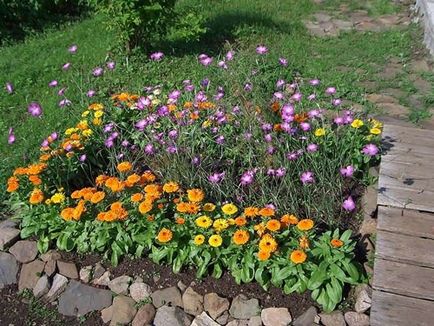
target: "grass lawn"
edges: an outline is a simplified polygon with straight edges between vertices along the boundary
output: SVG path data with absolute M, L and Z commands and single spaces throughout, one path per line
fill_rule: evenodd
M 235 49 L 239 60 L 248 62 L 254 48 L 259 44 L 266 44 L 270 49 L 272 57 L 284 56 L 290 61 L 286 79 L 295 74 L 319 79 L 338 88 L 347 99 L 366 105 L 367 111 L 373 108 L 362 99 L 364 89 L 356 83 L 360 81 L 374 80 L 382 87 L 388 87 L 390 83 L 398 84 L 400 88 L 409 93 L 413 91 L 412 84 L 405 75 L 386 82 L 378 80 L 377 74 L 390 58 L 398 58 L 405 62 L 411 58 L 415 35 L 419 38 L 419 29 L 413 25 L 404 29 L 375 33 L 348 32 L 336 38 L 318 38 L 310 36 L 302 21 L 319 10 L 336 11 L 342 3 L 353 9 L 366 9 L 372 15 L 390 14 L 400 9 L 385 0 L 371 0 L 362 5 L 360 1 L 343 1 L 331 0 L 318 4 L 308 0 L 240 0 L 236 1 L 224 0 L 201 1 L 197 0 L 180 0 L 179 7 L 193 8 L 206 17 L 208 31 L 199 43 L 191 44 L 180 44 L 170 38 L 159 48 L 174 65 L 159 65 L 146 59 L 148 54 L 138 52 L 127 58 L 109 52 L 115 37 L 106 31 L 99 17 L 91 17 L 57 30 L 30 37 L 23 43 L 0 48 L 0 86 L 9 81 L 14 84 L 15 94 L 0 93 L 0 106 L 2 113 L 0 120 L 0 202 L 5 199 L 5 181 L 14 167 L 24 164 L 37 154 L 35 150 L 46 136 L 55 131 L 60 131 L 80 119 L 77 115 L 90 101 L 84 95 L 90 88 L 98 91 L 95 101 L 112 93 L 122 91 L 141 92 L 144 86 L 158 83 L 168 88 L 178 85 L 185 79 L 199 80 L 205 77 L 218 80 L 217 67 L 206 69 L 197 64 L 197 54 L 204 53 L 217 57 L 229 49 Z M 115 71 L 107 71 L 102 78 L 94 78 L 91 74 L 92 68 L 105 63 L 108 58 L 116 60 L 117 64 Z M 27 112 L 27 105 L 34 100 L 43 106 L 42 118 L 31 117 Z M 68 107 L 60 108 L 57 103 L 64 98 L 57 95 L 58 89 L 67 85 L 65 96 L 74 103 Z M 10 127 L 14 128 L 17 141 L 12 145 L 7 145 L 7 134 Z M 234 79 L 244 79 L 249 72 L 243 71 L 242 64 L 238 71 L 234 71 Z M 67 49 L 71 44 L 77 44 L 79 48 L 75 55 L 68 54 Z M 52 79 L 58 80 L 61 86 L 54 88 L 47 87 Z M 62 65 L 69 61 L 73 64 L 68 71 L 62 71 Z M 427 79 L 434 80 L 430 74 Z

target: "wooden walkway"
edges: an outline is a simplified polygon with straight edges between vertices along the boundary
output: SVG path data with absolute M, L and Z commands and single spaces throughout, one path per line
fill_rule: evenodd
M 387 149 L 382 158 L 380 169 L 378 196 L 378 218 L 371 315 L 371 326 L 392 326 L 396 325 L 411 326 L 434 325 L 434 131 L 386 125 L 383 134 L 383 143 Z

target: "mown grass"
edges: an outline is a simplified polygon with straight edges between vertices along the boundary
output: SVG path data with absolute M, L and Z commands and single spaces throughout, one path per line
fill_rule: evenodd
M 166 55 L 165 60 L 173 62 L 170 66 L 165 64 L 157 65 L 147 59 L 147 54 L 137 51 L 128 58 L 110 52 L 115 36 L 105 30 L 100 17 L 92 17 L 58 30 L 33 36 L 22 43 L 0 48 L 0 86 L 11 80 L 17 90 L 12 95 L 0 91 L 0 106 L 2 114 L 0 118 L 1 139 L 0 144 L 0 201 L 5 198 L 4 183 L 14 167 L 24 164 L 37 155 L 37 149 L 42 140 L 54 130 L 59 131 L 73 124 L 78 118 L 77 114 L 89 101 L 82 95 L 90 88 L 97 89 L 101 98 L 123 90 L 140 93 L 145 85 L 162 84 L 169 88 L 179 85 L 183 79 L 199 80 L 205 77 L 212 79 L 216 68 L 205 69 L 197 64 L 197 55 L 204 52 L 216 57 L 231 47 L 237 50 L 237 60 L 250 60 L 255 47 L 259 44 L 266 44 L 276 58 L 283 55 L 290 62 L 286 78 L 295 75 L 319 78 L 328 84 L 337 86 L 346 98 L 366 105 L 367 110 L 373 108 L 362 100 L 364 89 L 356 83 L 363 80 L 375 80 L 378 70 L 374 67 L 383 66 L 389 58 L 398 57 L 405 61 L 409 59 L 417 27 L 411 26 L 405 29 L 374 33 L 348 32 L 336 38 L 318 38 L 310 36 L 302 21 L 318 10 L 337 10 L 344 2 L 351 9 L 366 9 L 372 15 L 392 13 L 400 9 L 384 0 L 371 0 L 361 5 L 359 1 L 343 1 L 329 0 L 320 5 L 308 0 L 241 0 L 237 1 L 223 0 L 204 1 L 194 0 L 183 0 L 178 3 L 180 8 L 192 8 L 206 17 L 208 31 L 200 42 L 185 44 L 170 38 L 159 47 Z M 91 68 L 104 63 L 107 58 L 114 58 L 118 64 L 115 71 L 106 73 L 104 77 L 97 79 L 91 76 Z M 57 95 L 57 89 L 48 88 L 48 83 L 54 78 L 67 87 L 66 97 L 74 103 L 71 107 L 59 108 L 58 103 L 62 98 Z M 40 102 L 44 110 L 43 118 L 33 118 L 27 114 L 27 104 L 32 101 Z M 14 145 L 7 145 L 7 134 L 9 127 L 14 127 L 17 140 Z M 74 42 L 80 47 L 76 55 L 70 55 L 65 49 Z M 240 69 L 234 72 L 234 79 L 240 81 L 249 73 Z M 60 67 L 68 61 L 72 62 L 72 68 L 65 73 Z

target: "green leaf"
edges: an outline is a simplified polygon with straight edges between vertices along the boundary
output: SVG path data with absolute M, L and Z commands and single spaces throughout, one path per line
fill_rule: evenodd
M 49 245 L 49 238 L 47 237 L 42 237 L 38 240 L 37 245 L 38 250 L 40 253 L 44 253 L 47 252 Z
M 218 279 L 222 276 L 223 272 L 223 270 L 220 264 L 219 263 L 215 263 L 214 266 L 213 270 L 212 275 L 214 278 Z

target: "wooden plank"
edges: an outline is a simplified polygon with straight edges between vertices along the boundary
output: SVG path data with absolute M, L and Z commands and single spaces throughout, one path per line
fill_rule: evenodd
M 377 229 L 379 230 L 386 231 L 419 237 L 434 239 L 434 214 L 418 212 L 419 211 L 387 207 L 379 206 L 378 211 L 378 218 Z
M 386 140 L 382 140 L 383 155 L 399 154 L 400 153 L 409 155 L 412 154 L 421 154 L 429 156 L 429 157 L 433 157 L 434 155 L 432 151 L 434 147 L 434 144 L 427 144 L 420 140 L 419 143 L 407 143 L 402 141 L 398 141 L 392 142 Z
M 410 188 L 408 189 L 403 189 L 401 186 L 397 187 L 387 186 L 379 187 L 378 191 L 377 200 L 377 204 L 385 206 L 390 206 L 402 208 L 419 210 L 429 212 L 434 212 L 434 196 L 433 192 L 416 190 Z
M 434 175 L 433 168 L 428 165 L 422 164 L 412 164 L 396 162 L 390 162 L 386 160 L 381 162 L 380 167 L 380 175 L 382 174 L 395 177 L 402 178 L 408 177 L 412 178 L 421 179 L 427 179 L 434 180 Z M 430 161 L 426 158 L 425 156 L 425 160 Z
M 434 317 L 434 302 L 426 300 L 413 298 L 375 290 L 373 293 L 370 321 L 370 326 L 429 326 L 433 325 Z
M 434 300 L 434 269 L 425 267 L 416 266 L 398 262 L 394 262 L 381 259 L 375 259 L 374 271 L 373 288 L 379 290 L 395 293 L 411 297 L 429 300 Z
M 429 239 L 421 238 L 400 234 L 383 231 L 378 231 L 377 234 L 375 256 L 378 258 L 395 261 L 426 267 L 434 268 L 434 256 L 432 253 L 434 246 L 434 239 Z
M 379 179 L 378 184 L 379 189 L 384 188 L 397 188 L 413 190 L 413 191 L 420 192 L 428 191 L 432 193 L 434 192 L 434 178 L 420 178 L 411 176 L 407 174 L 403 174 L 400 176 L 396 175 L 396 176 L 385 174 L 380 171 L 380 175 Z M 434 199 L 434 193 L 433 196 Z
M 430 157 L 430 155 L 419 153 L 403 153 L 398 151 L 396 152 L 390 152 L 382 156 L 381 159 L 382 162 L 387 162 L 391 163 L 394 162 L 408 165 L 425 166 L 434 167 L 434 160 L 428 159 L 427 161 L 427 157 L 429 158 L 434 157 L 434 152 Z

